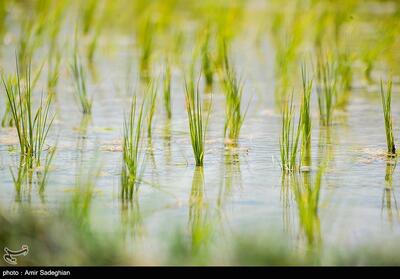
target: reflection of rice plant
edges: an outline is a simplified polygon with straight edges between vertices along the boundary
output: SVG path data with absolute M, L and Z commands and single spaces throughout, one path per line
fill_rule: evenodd
M 386 87 L 386 91 L 383 85 L 383 81 L 381 81 L 381 97 L 384 116 L 385 128 L 388 155 L 396 155 L 396 151 L 393 132 L 393 129 L 392 124 L 393 126 L 391 107 L 392 83 L 393 82 L 389 81 L 388 80 Z
M 171 119 L 172 114 L 171 101 L 171 73 L 169 65 L 167 65 L 166 68 L 163 81 L 164 88 L 163 89 L 163 93 L 165 109 L 167 116 L 168 119 Z
M 309 78 L 307 74 L 307 69 L 304 63 L 301 68 L 302 82 L 303 90 L 302 101 L 300 109 L 301 128 L 302 138 L 302 148 L 301 152 L 303 157 L 302 159 L 308 166 L 310 162 L 311 153 L 310 155 L 311 149 L 311 120 L 310 105 L 310 101 L 313 83 Z
M 320 119 L 321 123 L 325 126 L 331 125 L 332 119 L 333 109 L 335 100 L 336 92 L 336 86 L 335 69 L 333 63 L 320 57 L 319 57 L 317 65 L 317 73 L 318 85 L 317 89 L 319 110 L 320 114 Z
M 295 129 L 294 118 L 293 93 L 290 100 L 284 103 L 282 110 L 282 124 L 280 142 L 280 150 L 281 164 L 282 170 L 286 172 L 290 172 L 298 170 L 299 168 L 297 161 L 298 148 L 301 129 L 299 120 L 297 127 Z
M 121 185 L 122 191 L 121 195 L 123 199 L 132 199 L 137 181 L 139 176 L 140 158 L 140 152 L 142 132 L 143 117 L 144 105 L 144 100 L 140 106 L 137 105 L 136 95 L 134 96 L 131 105 L 129 115 L 125 119 L 124 124 L 123 147 L 123 157 L 121 177 Z
M 10 109 L 17 132 L 20 148 L 21 155 L 29 168 L 40 165 L 41 154 L 47 138 L 48 133 L 52 125 L 54 117 L 50 116 L 51 95 L 43 101 L 43 95 L 40 101 L 38 108 L 34 111 L 32 96 L 31 69 L 31 64 L 24 70 L 25 76 L 21 79 L 20 72 L 20 66 L 17 59 L 16 65 L 17 71 L 17 82 L 13 83 L 11 79 L 2 78 L 8 101 L 8 105 Z
M 206 249 L 211 237 L 212 226 L 211 222 L 208 217 L 207 207 L 205 205 L 205 192 L 204 171 L 202 167 L 196 168 L 193 177 L 189 203 L 189 221 L 191 233 L 191 242 L 192 254 L 197 255 L 201 250 Z
M 193 151 L 196 163 L 196 166 L 203 166 L 205 140 L 208 118 L 204 121 L 203 116 L 202 107 L 200 94 L 198 86 L 195 89 L 195 82 L 192 74 L 189 81 L 185 80 L 185 86 L 186 108 L 188 116 L 189 125 L 191 141 Z
M 82 171 L 83 167 L 78 165 L 78 168 L 81 172 L 77 174 L 74 194 L 73 195 L 71 200 L 70 209 L 70 213 L 72 217 L 76 220 L 79 225 L 83 226 L 87 226 L 90 220 L 90 211 L 93 199 L 94 193 L 94 189 L 101 170 L 97 164 L 92 163 L 93 165 L 88 167 L 90 168 L 84 173 Z
M 75 84 L 75 93 L 77 94 L 79 102 L 81 106 L 81 109 L 84 114 L 91 114 L 92 104 L 92 100 L 88 97 L 86 84 L 85 75 L 79 56 L 78 50 L 78 46 L 77 33 L 75 35 L 75 44 L 73 58 L 73 62 L 70 67 L 73 77 Z

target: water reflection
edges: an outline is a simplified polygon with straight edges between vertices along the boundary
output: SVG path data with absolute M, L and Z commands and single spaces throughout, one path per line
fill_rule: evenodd
M 239 153 L 235 150 L 230 148 L 226 148 L 225 150 L 223 164 L 223 169 L 221 173 L 221 178 L 222 178 L 219 189 L 217 199 L 217 206 L 220 210 L 223 207 L 227 199 L 229 198 L 234 187 L 240 187 L 241 189 L 242 183 L 241 170 L 240 161 L 240 157 Z
M 132 238 L 136 238 L 142 236 L 143 232 L 143 228 L 142 217 L 140 209 L 139 197 L 138 192 L 136 192 L 131 200 L 121 199 L 120 207 L 121 221 L 122 225 L 123 235 L 126 236 L 130 235 Z
M 191 236 L 191 243 L 192 251 L 193 255 L 198 255 L 202 251 L 206 250 L 210 241 L 212 230 L 212 224 L 210 220 L 208 204 L 206 203 L 205 196 L 204 171 L 202 167 L 196 167 L 193 177 L 192 181 L 192 185 L 189 202 L 189 225 Z
M 284 211 L 284 223 L 290 233 L 294 233 L 294 228 L 291 228 L 295 215 L 298 221 L 300 230 L 299 231 L 300 246 L 304 247 L 308 254 L 319 252 L 322 242 L 322 238 L 320 224 L 320 220 L 318 212 L 322 177 L 324 168 L 320 167 L 313 180 L 310 172 L 306 172 L 299 174 L 284 174 L 282 178 L 282 192 L 284 197 L 283 201 Z M 290 205 L 294 203 L 295 204 L 297 211 L 293 212 L 294 209 Z
M 167 166 L 171 165 L 172 160 L 171 143 L 172 134 L 171 133 L 171 123 L 170 119 L 166 119 L 166 120 L 163 131 L 163 140 L 164 138 L 163 144 L 165 163 Z
M 387 216 L 387 220 L 392 228 L 394 219 L 400 222 L 400 213 L 398 209 L 397 202 L 394 189 L 393 188 L 393 174 L 396 168 L 397 164 L 397 158 L 395 161 L 389 160 L 386 165 L 385 180 L 385 185 L 382 197 L 382 209 L 381 207 L 382 213 L 386 210 Z

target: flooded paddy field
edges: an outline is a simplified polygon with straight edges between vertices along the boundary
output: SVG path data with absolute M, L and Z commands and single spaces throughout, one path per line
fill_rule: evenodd
M 399 264 L 400 214 L 397 203 L 399 191 L 397 160 L 400 120 L 400 27 L 400 4 L 396 1 L 347 1 L 339 4 L 333 1 L 147 1 L 104 0 L 20 1 L 0 1 L 0 69 L 2 77 L 0 109 L 0 246 L 18 250 L 24 244 L 29 246 L 29 255 L 18 258 L 18 264 L 35 265 L 370 265 Z

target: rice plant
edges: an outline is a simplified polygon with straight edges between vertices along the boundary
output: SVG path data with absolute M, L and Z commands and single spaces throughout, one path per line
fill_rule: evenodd
M 299 170 L 299 165 L 297 162 L 300 135 L 301 133 L 301 123 L 299 118 L 297 128 L 294 122 L 295 121 L 294 116 L 293 93 L 291 99 L 283 104 L 282 113 L 282 124 L 280 140 L 280 147 L 281 167 L 283 171 L 287 172 L 291 172 Z
M 140 29 L 140 36 L 139 41 L 141 45 L 140 64 L 140 69 L 142 76 L 142 77 L 146 78 L 148 76 L 151 59 L 153 51 L 153 47 L 154 34 L 155 28 L 153 23 L 149 20 L 145 21 L 145 25 L 141 31 Z
M 318 85 L 317 90 L 319 111 L 321 124 L 325 126 L 330 126 L 332 122 L 333 109 L 334 109 L 336 93 L 336 87 L 335 68 L 332 62 L 324 59 L 320 56 L 318 60 L 317 67 L 317 75 Z
M 89 0 L 84 2 L 83 7 L 81 7 L 81 20 L 84 34 L 88 34 L 92 27 L 94 22 L 97 9 L 99 2 L 95 0 Z
M 16 128 L 19 142 L 21 155 L 29 168 L 40 165 L 41 154 L 46 142 L 47 136 L 54 120 L 54 116 L 50 116 L 51 95 L 44 100 L 42 95 L 38 108 L 34 110 L 32 95 L 31 70 L 31 62 L 24 71 L 25 75 L 22 79 L 20 73 L 20 67 L 17 58 L 16 62 L 17 76 L 17 80 L 16 84 L 12 83 L 11 79 L 7 79 L 2 75 L 2 80 L 6 93 L 14 124 Z
M 48 59 L 48 72 L 47 83 L 47 87 L 50 93 L 54 93 L 58 83 L 59 75 L 59 71 L 61 59 L 61 55 L 60 51 L 56 50 L 54 54 L 49 54 Z
M 172 116 L 171 99 L 171 71 L 169 65 L 167 64 L 164 75 L 163 84 L 163 94 L 165 110 L 167 115 L 168 120 L 169 118 L 170 120 Z
M 12 127 L 14 124 L 14 120 L 9 102 L 8 101 L 7 95 L 5 95 L 5 109 L 1 122 L 1 126 L 4 127 Z M 10 75 L 10 76 L 7 77 L 5 83 L 9 86 L 7 87 L 12 88 L 12 90 L 17 91 L 17 81 L 16 77 Z
M 199 85 L 196 87 L 193 74 L 191 74 L 188 82 L 185 78 L 185 91 L 186 109 L 188 117 L 189 126 L 191 142 L 196 164 L 196 166 L 203 166 L 206 132 L 208 121 L 209 113 L 206 120 L 203 116 L 202 106 L 200 93 L 199 89 Z
M 144 117 L 144 100 L 141 105 L 137 105 L 137 100 L 135 95 L 132 100 L 129 115 L 125 118 L 123 132 L 124 132 L 123 139 L 123 157 L 121 177 L 121 195 L 122 199 L 132 199 L 134 193 L 137 189 L 136 185 L 139 178 L 139 168 L 141 165 L 141 146 L 142 128 Z
M 308 165 L 310 164 L 311 152 L 311 131 L 312 125 L 310 108 L 310 104 L 313 81 L 309 79 L 307 73 L 307 69 L 304 63 L 301 68 L 302 84 L 303 93 L 302 96 L 302 101 L 300 109 L 301 128 L 302 140 L 302 148 L 301 152 L 302 156 L 302 161 Z
M 146 89 L 146 95 L 148 98 L 149 102 L 148 107 L 149 107 L 148 111 L 147 126 L 147 134 L 150 139 L 152 135 L 152 125 L 156 109 L 157 89 L 156 84 L 155 86 L 154 82 L 149 82 Z
M 224 85 L 226 100 L 226 104 L 225 113 L 226 113 L 224 129 L 224 136 L 226 137 L 234 143 L 236 143 L 239 137 L 241 128 L 243 124 L 247 110 L 243 114 L 241 108 L 243 89 L 243 84 L 241 80 L 237 78 L 235 71 L 230 67 L 228 60 L 227 59 L 225 63 L 224 80 Z
M 386 88 L 384 88 L 383 81 L 381 80 L 380 88 L 381 90 L 381 97 L 384 116 L 385 128 L 386 137 L 387 145 L 387 151 L 389 156 L 395 156 L 396 154 L 396 149 L 394 140 L 393 129 L 392 125 L 393 125 L 391 106 L 392 85 L 392 81 L 388 81 L 386 85 Z
M 72 73 L 75 85 L 75 92 L 78 98 L 78 100 L 81 106 L 81 110 L 83 114 L 91 114 L 92 106 L 92 99 L 90 99 L 87 92 L 87 88 L 86 83 L 84 70 L 79 57 L 78 48 L 77 31 L 75 31 L 75 44 L 73 56 L 73 61 L 71 65 L 70 64 L 70 69 Z
M 205 78 L 206 84 L 209 87 L 211 87 L 213 83 L 213 71 L 212 60 L 211 56 L 209 43 L 210 39 L 210 33 L 208 29 L 205 32 L 204 40 L 201 47 L 202 67 L 202 71 Z

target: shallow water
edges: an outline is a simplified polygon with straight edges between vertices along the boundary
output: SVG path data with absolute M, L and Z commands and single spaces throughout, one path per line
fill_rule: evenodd
M 96 185 L 91 221 L 96 230 L 115 233 L 123 226 L 140 235 L 140 244 L 154 252 L 166 245 L 165 240 L 180 228 L 189 233 L 194 226 L 210 226 L 215 236 L 229 246 L 233 236 L 264 235 L 274 232 L 292 240 L 293 247 L 305 245 L 304 228 L 299 218 L 299 206 L 292 189 L 284 185 L 279 160 L 279 140 L 281 119 L 274 102 L 273 45 L 267 40 L 255 51 L 246 51 L 255 46 L 245 40 L 235 43 L 233 48 L 235 66 L 245 79 L 244 104 L 249 103 L 249 109 L 241 133 L 238 148 L 225 148 L 223 135 L 224 117 L 224 96 L 217 82 L 210 94 L 203 95 L 205 103 L 212 99 L 210 122 L 207 137 L 204 167 L 201 171 L 194 165 L 185 109 L 182 74 L 178 67 L 173 67 L 172 84 L 172 99 L 173 115 L 171 121 L 166 120 L 160 84 L 151 144 L 147 143 L 144 173 L 136 204 L 126 210 L 120 199 L 120 181 L 122 124 L 130 97 L 125 91 L 128 61 L 132 61 L 133 69 L 129 79 L 135 84 L 139 83 L 136 65 L 137 56 L 131 52 L 130 38 L 120 37 L 109 51 L 108 41 L 101 41 L 94 66 L 97 72 L 97 81 L 89 74 L 89 91 L 93 96 L 93 114 L 85 129 L 81 126 L 84 120 L 73 97 L 73 86 L 67 67 L 62 67 L 55 105 L 57 117 L 49 138 L 49 145 L 57 145 L 57 151 L 44 196 L 40 196 L 35 186 L 23 190 L 20 201 L 16 201 L 16 194 L 10 170 L 18 165 L 18 148 L 13 128 L 0 128 L 0 198 L 3 209 L 12 214 L 19 206 L 28 204 L 36 211 L 50 213 L 68 201 L 75 184 L 75 178 L 80 169 L 85 173 L 87 167 L 97 162 L 101 164 L 101 174 Z M 394 172 L 392 189 L 388 189 L 385 179 L 387 162 L 383 155 L 386 145 L 378 86 L 354 88 L 347 111 L 337 113 L 333 126 L 328 129 L 319 126 L 315 91 L 312 95 L 312 165 L 309 175 L 315 180 L 320 162 L 326 161 L 328 166 L 323 174 L 318 210 L 315 220 L 320 226 L 315 233 L 324 247 L 344 249 L 374 242 L 385 242 L 400 236 L 400 216 L 395 199 L 400 195 L 398 188 L 398 171 Z M 4 69 L 13 69 L 13 49 L 3 47 L 1 61 Z M 394 93 L 394 119 L 400 119 L 399 100 Z M 162 64 L 155 64 L 153 70 L 156 76 L 161 76 Z M 41 79 L 36 89 L 38 95 L 45 86 L 45 79 Z M 3 109 L 5 99 L 1 98 L 0 103 Z M 204 177 L 204 190 L 201 182 Z

